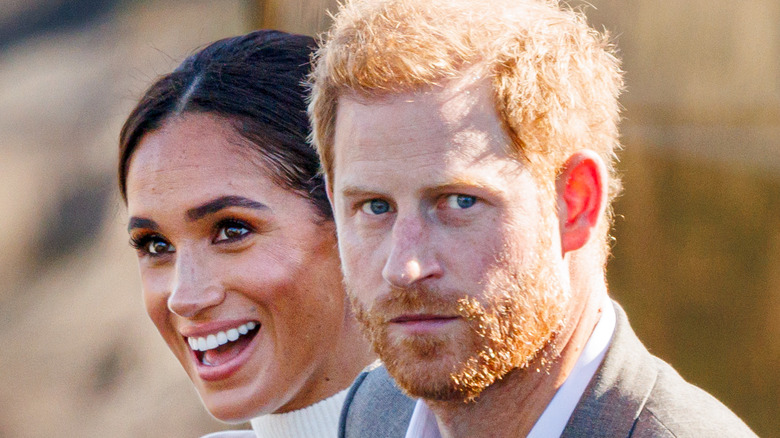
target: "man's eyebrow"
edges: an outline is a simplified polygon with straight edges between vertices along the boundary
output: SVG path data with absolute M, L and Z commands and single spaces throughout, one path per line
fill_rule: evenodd
M 346 186 L 340 190 L 341 195 L 345 197 L 359 197 L 380 195 L 380 193 L 369 189 L 356 186 Z
M 148 219 L 136 217 L 130 217 L 128 224 L 128 232 L 134 229 L 139 228 L 144 228 L 154 230 L 158 230 L 159 228 L 158 224 L 155 221 Z
M 456 190 L 459 188 L 473 187 L 481 189 L 494 194 L 498 194 L 502 191 L 497 187 L 489 183 L 470 178 L 467 176 L 458 176 L 443 183 L 434 185 L 424 189 L 424 193 L 438 193 Z M 340 190 L 341 195 L 348 198 L 355 197 L 359 197 L 374 196 L 379 197 L 384 196 L 382 192 L 358 186 L 351 185 L 347 185 Z
M 186 215 L 189 220 L 194 221 L 201 219 L 208 215 L 229 207 L 239 207 L 260 210 L 268 209 L 268 207 L 263 203 L 239 196 L 223 196 L 214 199 L 194 208 L 187 210 Z
M 434 193 L 455 190 L 461 187 L 461 188 L 472 187 L 484 190 L 494 194 L 500 193 L 502 191 L 497 187 L 487 182 L 481 181 L 464 176 L 460 176 L 449 180 L 442 184 L 438 184 L 426 190 L 426 192 L 430 192 Z

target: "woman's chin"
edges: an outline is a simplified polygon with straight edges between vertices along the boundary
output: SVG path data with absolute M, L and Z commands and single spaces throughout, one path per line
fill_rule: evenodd
M 232 424 L 243 423 L 248 421 L 255 417 L 269 413 L 262 407 L 253 406 L 254 409 L 247 409 L 248 404 L 242 403 L 238 403 L 233 397 L 226 400 L 215 400 L 209 394 L 209 400 L 201 396 L 201 400 L 209 414 L 217 420 L 224 423 Z M 218 397 L 223 399 L 226 397 Z

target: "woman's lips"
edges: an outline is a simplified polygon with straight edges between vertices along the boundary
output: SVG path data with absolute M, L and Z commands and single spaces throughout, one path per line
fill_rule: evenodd
M 253 331 L 246 335 L 241 337 L 234 342 L 230 342 L 213 349 L 208 350 L 199 354 L 195 353 L 200 359 L 201 364 L 208 367 L 215 367 L 223 365 L 229 362 L 240 354 L 252 340 L 257 331 Z
M 262 325 L 254 320 L 246 323 L 207 334 L 202 332 L 197 336 L 184 337 L 189 345 L 196 368 L 200 378 L 206 381 L 214 381 L 226 379 L 239 370 L 242 365 L 249 359 L 257 341 Z
M 242 336 L 246 335 L 257 327 L 258 323 L 252 321 L 239 325 L 239 326 L 215 333 L 197 337 L 194 336 L 186 338 L 192 350 L 204 352 L 206 351 L 215 349 L 222 345 L 224 345 L 237 340 Z

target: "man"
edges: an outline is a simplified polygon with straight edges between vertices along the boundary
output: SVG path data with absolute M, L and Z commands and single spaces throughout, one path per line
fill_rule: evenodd
M 337 224 L 344 274 L 355 311 L 384 365 L 357 378 L 342 414 L 342 434 L 355 437 L 650 436 L 754 436 L 748 427 L 715 399 L 684 381 L 668 365 L 649 354 L 632 332 L 623 311 L 608 299 L 605 278 L 611 200 L 620 188 L 614 170 L 622 75 L 606 38 L 588 27 L 583 17 L 548 0 L 359 0 L 343 4 L 317 57 L 312 79 L 313 138 L 321 157 Z

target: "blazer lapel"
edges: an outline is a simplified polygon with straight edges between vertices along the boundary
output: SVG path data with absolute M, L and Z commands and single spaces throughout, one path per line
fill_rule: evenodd
M 657 370 L 653 358 L 636 336 L 629 324 L 625 313 L 619 305 L 613 302 L 616 314 L 616 327 L 611 344 L 599 369 L 586 389 L 562 434 L 562 438 L 597 437 L 629 437 L 635 422 L 644 406 L 657 379 Z

